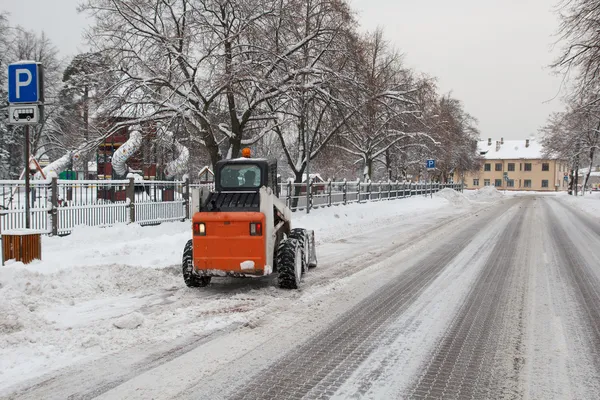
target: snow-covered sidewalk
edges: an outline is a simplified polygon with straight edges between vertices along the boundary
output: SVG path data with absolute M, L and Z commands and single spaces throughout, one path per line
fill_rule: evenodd
M 83 360 L 90 360 L 137 346 L 151 347 L 195 335 L 200 336 L 233 325 L 251 323 L 265 313 L 265 309 L 279 299 L 317 295 L 317 288 L 310 288 L 311 279 L 301 291 L 282 291 L 275 286 L 272 277 L 249 280 L 218 279 L 208 288 L 196 290 L 186 288 L 180 274 L 181 251 L 191 235 L 190 222 L 176 222 L 150 227 L 123 225 L 106 228 L 78 228 L 68 237 L 43 237 L 43 260 L 27 265 L 11 262 L 0 270 L 0 391 L 19 382 Z M 466 196 L 448 189 L 430 198 L 418 197 L 399 200 L 316 209 L 309 214 L 294 213 L 293 225 L 315 229 L 319 255 L 322 260 L 345 259 L 349 254 L 327 254 L 327 244 L 351 235 L 377 230 L 379 226 L 400 223 L 408 230 L 419 227 L 430 219 L 449 217 L 466 212 L 477 202 L 497 200 L 503 196 L 497 192 L 474 192 Z M 371 249 L 352 249 L 358 254 Z M 328 271 L 317 271 L 325 277 Z

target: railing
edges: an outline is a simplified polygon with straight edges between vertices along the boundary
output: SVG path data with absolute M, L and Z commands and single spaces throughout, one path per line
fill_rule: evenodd
M 50 234 L 59 235 L 69 234 L 78 225 L 105 227 L 120 223 L 137 223 L 141 225 L 152 225 L 164 222 L 189 219 L 192 212 L 189 195 L 191 188 L 206 187 L 212 189 L 213 185 L 191 184 L 187 181 L 168 181 L 100 180 L 78 181 L 52 179 L 45 181 L 32 181 L 30 197 L 30 227 Z M 359 181 L 325 182 L 312 182 L 308 184 L 289 182 L 280 184 L 280 198 L 294 211 L 341 205 L 398 199 L 413 196 L 428 196 L 444 188 L 462 190 L 462 184 L 449 184 L 398 182 L 363 182 Z M 25 181 L 0 181 L 0 231 L 25 228 Z M 307 204 L 307 190 L 309 194 Z
M 45 181 L 35 181 L 31 182 L 30 207 L 30 228 L 57 235 L 69 234 L 78 225 L 94 226 L 109 226 L 118 223 L 137 223 L 141 225 L 148 225 L 189 218 L 188 203 L 189 181 L 143 181 L 137 182 L 132 179 L 122 180 L 103 180 L 77 181 L 52 179 Z M 0 230 L 19 229 L 25 228 L 25 181 L 0 181 Z
M 462 184 L 417 183 L 405 182 L 372 182 L 350 181 L 337 182 L 327 181 L 325 182 L 310 182 L 308 201 L 309 210 L 315 208 L 349 204 L 398 199 L 412 196 L 431 195 L 444 188 L 451 188 L 455 190 L 463 190 Z M 306 210 L 307 204 L 307 183 L 300 183 L 288 182 L 280 184 L 280 196 L 293 211 Z

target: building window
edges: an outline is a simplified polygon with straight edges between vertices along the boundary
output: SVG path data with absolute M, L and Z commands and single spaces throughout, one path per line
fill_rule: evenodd
M 542 171 L 549 171 L 549 163 L 542 163 Z
M 527 180 L 529 179 L 525 180 L 524 181 L 524 187 L 527 188 L 531 188 L 531 180 Z
M 507 181 L 507 185 L 506 186 L 510 188 L 513 188 L 514 186 L 514 181 L 513 179 L 510 179 Z
M 484 166 L 484 171 L 491 171 L 491 165 L 490 163 L 486 163 Z
M 495 179 L 495 186 L 497 187 L 501 187 L 502 185 L 502 179 Z
M 484 179 L 484 186 L 490 186 L 490 179 Z
M 548 188 L 549 182 L 548 180 L 542 180 L 542 188 Z
M 532 164 L 530 163 L 525 163 L 524 166 L 524 171 L 532 171 Z
M 502 171 L 502 163 L 496 163 L 495 166 L 495 171 Z
M 508 163 L 508 171 L 515 171 L 515 163 Z
M 479 186 L 479 179 L 473 179 L 473 186 Z

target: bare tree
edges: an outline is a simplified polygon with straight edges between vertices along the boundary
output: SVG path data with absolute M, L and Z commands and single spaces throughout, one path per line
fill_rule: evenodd
M 349 101 L 357 111 L 345 126 L 341 149 L 357 157 L 363 168 L 363 178 L 370 181 L 374 172 L 374 163 L 378 161 L 386 165 L 385 155 L 391 158 L 389 150 L 407 139 L 420 137 L 424 139 L 431 139 L 425 130 L 423 123 L 417 123 L 421 117 L 421 113 L 417 106 L 416 97 L 419 88 L 412 72 L 403 67 L 400 55 L 385 42 L 382 31 L 378 30 L 361 38 L 354 53 L 356 57 L 356 78 L 352 81 Z
M 542 143 L 545 149 L 546 156 L 566 160 L 570 166 L 570 173 L 569 192 L 577 194 L 579 170 L 582 165 L 588 165 L 587 173 L 582 184 L 584 191 L 600 147 L 600 106 L 588 100 L 593 93 L 578 100 L 577 103 L 572 102 L 567 104 L 567 110 L 560 113 L 555 113 L 550 116 L 546 125 L 540 131 L 542 135 Z

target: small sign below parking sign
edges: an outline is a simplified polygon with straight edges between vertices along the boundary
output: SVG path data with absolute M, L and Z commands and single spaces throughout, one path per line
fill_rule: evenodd
M 30 125 L 37 124 L 40 120 L 40 114 L 39 116 L 40 106 L 33 104 L 24 104 L 20 105 L 13 105 L 9 106 L 9 124 L 18 125 Z

